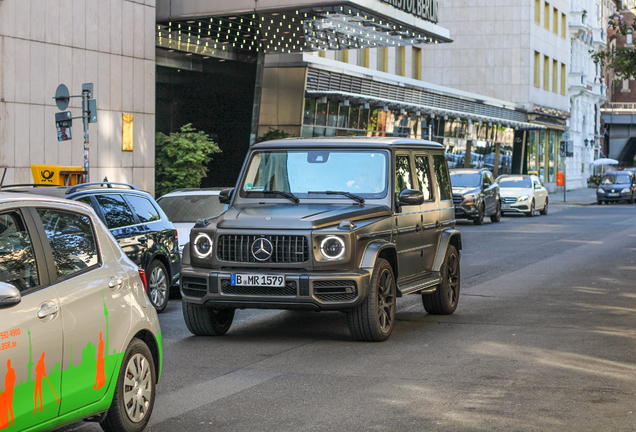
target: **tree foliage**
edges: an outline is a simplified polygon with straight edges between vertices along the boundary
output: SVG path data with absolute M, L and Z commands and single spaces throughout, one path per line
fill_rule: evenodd
M 212 141 L 207 134 L 202 131 L 197 131 L 190 123 L 181 127 L 180 131 L 166 135 L 160 132 L 156 134 L 156 192 L 159 196 L 178 188 L 196 188 L 200 186 L 202 180 L 207 174 L 207 166 L 211 159 L 213 154 L 221 152 L 217 144 Z
M 288 138 L 294 136 L 282 130 L 269 127 L 267 132 L 261 136 L 257 138 L 256 143 L 273 140 Z
M 636 52 L 631 46 L 625 47 L 608 46 L 605 50 L 590 50 L 593 60 L 605 68 L 614 70 L 618 78 L 622 79 L 636 79 Z M 626 36 L 630 30 L 636 38 L 636 22 L 629 24 L 624 23 L 622 19 L 618 19 L 609 20 L 609 28 L 615 30 L 617 36 Z

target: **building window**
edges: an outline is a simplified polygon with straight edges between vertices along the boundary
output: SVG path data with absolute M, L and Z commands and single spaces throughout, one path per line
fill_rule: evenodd
M 359 66 L 368 68 L 369 66 L 369 50 L 368 48 L 366 49 L 358 49 L 357 52 L 357 65 Z
M 629 93 L 630 91 L 630 84 L 628 79 L 623 79 L 622 81 L 622 85 L 621 92 L 624 93 Z
M 413 47 L 412 56 L 412 79 L 422 80 L 422 50 L 419 48 Z
M 550 61 L 548 56 L 544 56 L 544 75 L 543 79 L 544 89 L 549 90 L 550 88 Z
M 538 87 L 540 87 L 540 55 L 539 53 L 535 51 L 534 54 L 534 85 Z
M 558 35 L 558 25 L 559 19 L 558 21 L 559 14 L 558 10 L 555 8 L 553 8 L 553 33 L 556 35 Z
M 336 51 L 336 57 L 335 55 L 336 60 L 343 62 L 348 63 L 348 51 L 346 50 L 338 50 L 340 51 Z
M 545 1 L 544 8 L 544 27 L 549 30 L 550 28 L 550 4 L 546 2 Z
M 388 72 L 388 48 L 378 48 L 377 51 L 377 70 L 384 72 Z
M 561 93 L 562 95 L 566 95 L 566 68 L 565 64 L 561 64 Z
M 396 48 L 395 69 L 395 73 L 400 76 L 406 76 L 405 68 L 406 66 L 405 59 L 406 55 L 405 53 L 407 49 L 403 46 Z
M 561 36 L 564 40 L 566 37 L 566 17 L 565 13 L 561 13 Z
M 552 82 L 552 90 L 553 92 L 558 93 L 558 73 L 559 65 L 558 61 L 554 60 L 553 59 L 552 75 L 553 73 Z
M 541 1 L 539 0 L 535 0 L 535 23 L 540 25 L 541 23 L 541 11 L 540 7 Z

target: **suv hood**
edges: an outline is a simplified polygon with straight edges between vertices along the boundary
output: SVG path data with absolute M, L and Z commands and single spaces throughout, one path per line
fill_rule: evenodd
M 474 188 L 468 187 L 470 188 L 462 187 L 453 187 L 451 192 L 455 195 L 475 194 L 479 194 L 481 192 L 481 188 L 478 187 Z
M 534 192 L 534 188 L 500 188 L 500 195 L 503 197 L 520 197 L 525 195 L 530 196 L 532 196 Z
M 385 205 L 365 205 L 361 207 L 357 205 L 313 204 L 278 204 L 259 205 L 250 204 L 242 205 L 235 205 L 230 208 L 217 219 L 217 228 L 222 229 L 252 229 L 256 228 L 267 229 L 316 229 L 337 224 L 344 220 L 354 221 L 358 220 L 390 216 L 392 211 Z

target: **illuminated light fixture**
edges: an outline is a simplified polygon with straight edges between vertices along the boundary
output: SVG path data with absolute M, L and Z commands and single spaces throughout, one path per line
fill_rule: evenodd
M 187 23 L 193 23 L 196 21 L 187 21 Z
M 170 49 L 170 50 L 167 51 L 169 52 L 174 52 L 174 49 Z

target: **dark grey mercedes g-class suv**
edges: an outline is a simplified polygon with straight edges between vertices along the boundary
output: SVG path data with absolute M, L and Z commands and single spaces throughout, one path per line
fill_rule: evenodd
M 381 341 L 387 339 L 393 330 L 396 316 L 396 298 L 408 294 L 421 294 L 425 310 L 431 314 L 452 314 L 457 306 L 460 289 L 460 264 L 461 234 L 456 229 L 451 185 L 443 146 L 433 142 L 399 138 L 332 138 L 326 139 L 290 139 L 267 142 L 253 146 L 248 154 L 236 187 L 221 192 L 221 200 L 229 204 L 228 210 L 217 218 L 199 221 L 191 231 L 189 244 L 184 248 L 181 285 L 183 312 L 187 327 L 194 335 L 222 335 L 230 329 L 236 308 L 339 310 L 347 312 L 349 328 L 354 338 L 364 341 Z

